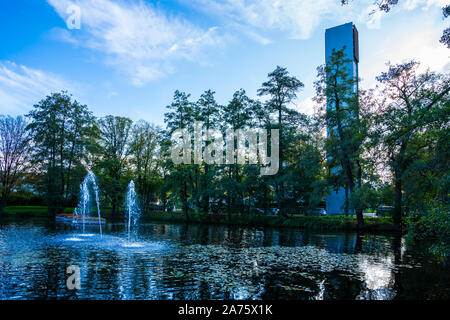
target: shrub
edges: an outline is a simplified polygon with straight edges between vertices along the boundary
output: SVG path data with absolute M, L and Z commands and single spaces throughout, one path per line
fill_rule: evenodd
M 423 213 L 415 212 L 407 219 L 408 227 L 407 242 L 414 245 L 421 245 L 425 246 L 428 252 L 442 260 L 448 260 L 450 256 L 450 207 L 448 206 L 439 206 L 431 209 L 427 212 Z

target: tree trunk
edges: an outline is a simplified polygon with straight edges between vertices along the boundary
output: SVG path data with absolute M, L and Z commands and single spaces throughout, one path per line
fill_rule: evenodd
M 279 110 L 278 120 L 279 124 L 279 171 L 278 176 L 282 178 L 283 167 L 284 157 L 283 146 L 282 113 L 282 107 L 280 103 Z M 279 214 L 282 217 L 287 218 L 284 208 L 283 204 L 284 200 L 284 182 L 282 181 L 279 183 L 277 183 L 277 189 L 276 187 L 278 204 Z
M 228 190 L 227 195 L 227 202 L 228 218 L 228 222 L 230 225 L 231 221 L 231 190 Z M 229 177 L 229 181 L 231 181 L 232 175 L 231 165 L 227 168 L 229 168 L 228 177 Z
M 358 229 L 360 229 L 362 228 L 364 223 L 363 212 L 364 211 L 359 208 L 356 211 Z M 362 169 L 359 160 L 357 160 L 357 180 L 356 182 L 358 186 L 358 188 L 361 188 L 362 180 Z
M 345 188 L 345 201 L 344 206 L 345 206 L 344 208 L 345 216 L 348 216 L 349 214 L 349 198 L 348 185 L 346 185 Z
M 3 214 L 4 210 L 5 206 L 6 208 L 7 202 L 7 196 L 3 194 L 0 200 L 0 215 Z
M 396 231 L 401 231 L 402 227 L 402 181 L 400 169 L 396 169 L 395 172 L 395 180 L 394 201 L 394 210 L 393 215 L 394 227 Z
M 227 194 L 227 204 L 228 220 L 229 225 L 231 222 L 231 198 L 229 194 Z
M 267 195 L 267 189 L 266 184 L 263 184 L 263 207 L 264 215 L 267 215 L 268 208 L 267 203 L 268 202 Z
M 357 210 L 356 211 L 357 223 L 357 227 L 358 229 L 362 229 L 364 223 L 363 212 L 363 211 L 359 209 Z
M 117 216 L 117 205 L 115 200 L 113 201 L 112 202 L 112 217 L 114 221 Z
M 210 199 L 209 195 L 205 195 L 203 200 L 203 210 L 206 214 L 209 212 L 210 204 Z M 203 179 L 203 183 L 202 187 L 204 193 L 205 189 L 209 189 L 207 185 L 208 185 L 208 180 Z M 205 163 L 205 178 L 208 179 L 209 169 L 209 165 Z
M 182 202 L 183 200 L 183 209 L 185 213 L 185 217 L 187 222 L 189 221 L 189 216 L 188 209 L 189 211 L 187 200 L 187 184 L 185 180 L 183 183 Z
M 394 210 L 393 214 L 394 228 L 397 232 L 402 230 L 402 179 L 403 173 L 405 169 L 405 155 L 409 138 L 409 134 L 402 140 L 399 153 L 395 159 L 394 166 Z

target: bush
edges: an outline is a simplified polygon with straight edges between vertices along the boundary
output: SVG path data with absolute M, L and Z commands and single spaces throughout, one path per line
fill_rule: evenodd
M 44 201 L 43 197 L 40 196 L 30 192 L 24 191 L 21 191 L 17 192 L 12 192 L 9 197 L 7 203 L 8 206 L 43 206 L 45 201 Z
M 448 260 L 450 256 L 450 207 L 448 206 L 440 206 L 430 209 L 429 212 L 423 213 L 415 212 L 407 219 L 408 227 L 407 242 L 414 245 L 424 245 L 428 252 L 442 260 Z

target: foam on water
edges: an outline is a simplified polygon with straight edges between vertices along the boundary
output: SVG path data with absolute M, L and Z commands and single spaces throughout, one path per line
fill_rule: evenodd
M 72 246 L 88 249 L 89 248 L 94 249 L 92 248 L 111 250 L 115 251 L 139 249 L 146 251 L 161 250 L 166 249 L 166 244 L 156 241 L 147 241 L 143 240 L 138 242 L 131 242 L 121 236 L 110 235 L 106 234 L 101 235 L 97 234 L 78 234 L 74 233 L 72 234 L 67 234 L 48 239 L 49 242 L 56 242 L 63 245 Z
M 72 237 L 64 239 L 67 241 L 72 241 L 76 242 L 83 241 L 82 239 L 75 237 Z
M 130 248 L 140 248 L 144 247 L 144 245 L 139 243 L 126 243 L 121 245 L 123 246 L 121 247 Z

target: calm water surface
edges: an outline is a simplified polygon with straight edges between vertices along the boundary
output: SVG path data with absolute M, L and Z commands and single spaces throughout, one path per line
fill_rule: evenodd
M 360 235 L 349 233 L 316 233 L 288 230 L 233 228 L 222 226 L 155 224 L 144 224 L 130 236 L 126 235 L 124 225 L 117 224 L 104 226 L 103 235 L 99 234 L 98 227 L 87 227 L 84 231 L 74 226 L 29 223 L 0 224 L 0 299 L 450 299 L 450 276 L 448 267 L 432 263 L 420 253 L 409 251 L 401 238 L 389 235 Z M 69 265 L 78 265 L 81 270 L 81 290 L 68 290 L 66 286 L 67 275 L 66 270 Z

